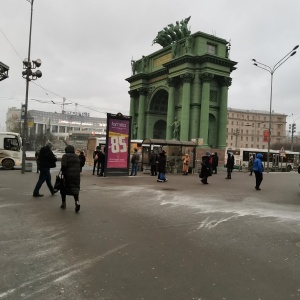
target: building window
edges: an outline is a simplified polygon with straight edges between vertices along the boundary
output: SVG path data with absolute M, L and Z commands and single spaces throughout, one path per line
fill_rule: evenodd
M 216 45 L 211 44 L 207 44 L 207 53 L 214 55 L 216 55 Z
M 248 130 L 246 130 L 246 134 L 248 135 Z
M 246 138 L 246 141 L 248 141 L 248 135 Z
M 266 146 L 262 145 L 262 149 L 265 149 L 265 147 Z
M 241 138 L 241 141 L 243 141 L 243 137 L 241 136 L 240 140 Z
M 246 144 L 246 148 L 248 148 L 248 144 Z
M 217 90 L 210 90 L 210 101 L 213 102 L 217 102 L 218 97 Z

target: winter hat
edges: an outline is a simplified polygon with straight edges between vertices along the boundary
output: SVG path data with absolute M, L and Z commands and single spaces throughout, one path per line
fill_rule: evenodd
M 208 156 L 210 156 L 211 155 L 209 151 L 207 151 L 206 154 Z
M 48 147 L 51 149 L 53 145 L 51 142 L 47 142 L 46 145 Z
M 68 153 L 75 153 L 75 149 L 74 146 L 70 145 L 69 145 L 65 148 L 65 152 Z

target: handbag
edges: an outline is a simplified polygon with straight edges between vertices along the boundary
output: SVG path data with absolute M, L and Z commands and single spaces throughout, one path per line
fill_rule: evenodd
M 61 170 L 58 175 L 57 174 L 54 186 L 54 189 L 60 190 L 64 188 L 64 178 L 61 172 Z

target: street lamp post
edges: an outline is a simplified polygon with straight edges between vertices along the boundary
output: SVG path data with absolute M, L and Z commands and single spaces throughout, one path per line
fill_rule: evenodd
M 43 73 L 39 70 L 38 70 L 34 72 L 31 70 L 40 67 L 41 63 L 41 60 L 39 59 L 36 60 L 31 62 L 30 58 L 31 50 L 31 42 L 32 24 L 33 8 L 33 4 L 34 0 L 26 0 L 31 3 L 31 9 L 30 28 L 29 39 L 28 58 L 23 61 L 23 67 L 24 71 L 22 73 L 22 77 L 26 79 L 26 85 L 25 106 L 24 115 L 23 132 L 22 143 L 23 147 L 22 160 L 22 165 L 21 172 L 25 174 L 25 165 L 27 145 L 28 129 L 28 104 L 29 82 L 31 81 L 41 77 Z
M 300 46 L 298 45 L 297 45 L 286 55 L 272 67 L 269 66 L 259 62 L 254 59 L 251 60 L 254 61 L 254 65 L 257 67 L 267 71 L 271 74 L 271 82 L 270 101 L 269 121 L 268 132 L 268 142 L 267 161 L 267 172 L 269 172 L 270 150 L 271 129 L 271 123 L 272 107 L 272 103 L 273 83 L 273 75 L 276 70 L 285 62 L 292 56 L 296 54 L 296 49 Z

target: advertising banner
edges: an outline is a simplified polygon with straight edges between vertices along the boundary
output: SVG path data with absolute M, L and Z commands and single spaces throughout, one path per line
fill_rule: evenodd
M 269 130 L 264 130 L 263 133 L 263 140 L 264 142 L 268 142 L 269 140 Z
M 128 165 L 128 156 L 130 129 L 130 119 L 115 118 L 109 115 L 107 121 L 108 126 L 107 131 L 107 144 L 108 146 L 106 150 L 107 160 L 106 164 L 107 168 L 112 169 L 116 168 L 119 169 L 127 169 Z

